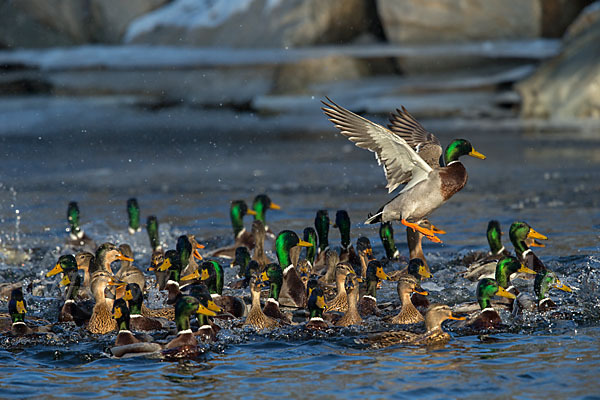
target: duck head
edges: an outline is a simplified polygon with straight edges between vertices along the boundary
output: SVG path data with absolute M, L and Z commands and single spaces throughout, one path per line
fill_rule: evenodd
M 452 162 L 457 161 L 461 156 L 468 155 L 476 158 L 483 159 L 487 158 L 482 154 L 476 151 L 473 147 L 470 142 L 464 139 L 455 139 L 447 146 L 445 153 L 445 162 L 447 166 Z

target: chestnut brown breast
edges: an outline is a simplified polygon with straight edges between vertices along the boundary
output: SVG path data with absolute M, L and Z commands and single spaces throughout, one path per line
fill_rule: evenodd
M 468 176 L 465 168 L 462 163 L 457 162 L 441 169 L 439 173 L 441 181 L 441 190 L 444 201 L 448 200 L 452 196 L 463 188 L 467 182 Z

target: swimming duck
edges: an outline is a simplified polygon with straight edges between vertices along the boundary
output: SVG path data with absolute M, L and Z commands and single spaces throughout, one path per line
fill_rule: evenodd
M 467 255 L 462 260 L 462 264 L 468 264 L 467 270 L 461 275 L 464 277 L 472 281 L 478 280 L 482 277 L 489 274 L 494 274 L 497 262 L 501 257 L 510 256 L 510 252 L 506 250 L 502 243 L 501 238 L 502 234 L 499 222 L 495 220 L 491 220 L 488 224 L 486 234 L 490 250 L 489 252 L 478 252 Z
M 306 227 L 303 232 L 303 241 L 311 244 L 313 246 L 306 247 L 306 254 L 305 258 L 309 263 L 312 268 L 315 264 L 318 246 L 317 238 L 317 234 L 314 228 L 310 227 Z
M 130 312 L 124 299 L 117 299 L 113 306 L 113 312 L 112 316 L 116 321 L 119 331 L 115 340 L 114 346 L 110 350 L 114 357 L 120 357 L 138 355 L 136 356 L 151 354 L 159 351 L 163 348 L 158 344 L 145 341 L 134 335 L 130 330 Z
M 266 222 L 266 212 L 270 209 L 275 210 L 279 210 L 282 208 L 280 206 L 272 202 L 270 198 L 265 194 L 258 194 L 254 199 L 253 203 L 252 208 L 255 213 L 254 218 L 255 221 L 258 220 L 262 222 L 264 226 L 266 233 L 270 236 L 274 238 L 275 236 L 273 232 L 270 229 Z
M 528 246 L 527 239 L 534 239 L 547 240 L 547 237 L 537 232 L 526 223 L 519 221 L 515 221 L 510 228 L 509 235 L 511 242 L 514 246 L 517 258 L 527 267 L 533 270 L 537 273 L 541 272 L 546 269 L 545 265 L 542 262 L 533 252 Z
M 62 271 L 63 277 L 59 286 L 66 286 L 65 301 L 59 313 L 59 322 L 67 322 L 74 321 L 79 327 L 90 320 L 91 314 L 91 309 L 88 309 L 89 304 L 78 304 L 78 292 L 83 280 L 78 273 L 77 261 L 73 255 L 62 255 L 59 259 L 54 269 L 48 272 L 45 276 L 51 276 Z
M 409 259 L 421 259 L 428 270 L 428 265 L 422 247 L 422 240 L 425 235 L 421 232 L 408 227 L 406 229 L 407 244 L 409 249 Z M 419 224 L 423 227 L 432 230 L 437 229 L 430 223 L 428 219 L 422 219 Z
M 198 328 L 194 335 L 201 338 L 204 341 L 215 341 L 217 333 L 222 329 L 218 325 L 214 323 L 210 317 L 202 313 L 196 313 L 196 317 L 198 324 Z M 199 283 L 191 286 L 188 292 L 191 296 L 195 297 L 201 301 L 201 303 L 206 304 L 208 309 L 216 313 L 220 313 L 224 310 L 214 302 L 206 285 Z
M 90 273 L 90 267 L 94 262 L 94 254 L 87 252 L 80 252 L 75 255 L 76 260 L 78 269 L 83 271 L 84 274 L 83 287 L 89 289 L 90 287 L 91 274 Z
M 318 237 L 318 241 L 319 245 L 315 262 L 313 263 L 313 267 L 318 271 L 324 267 L 325 267 L 325 253 L 329 248 L 328 238 L 330 223 L 329 215 L 327 210 L 318 210 L 314 221 L 315 227 Z
M 151 215 L 147 217 L 146 227 L 152 251 L 151 258 L 151 262 L 148 271 L 154 271 L 156 279 L 156 283 L 159 290 L 163 290 L 169 275 L 168 271 L 158 271 L 157 268 L 164 262 L 164 251 L 159 239 L 159 225 L 156 216 Z
M 429 270 L 424 260 L 419 258 L 415 258 L 410 260 L 407 268 L 406 273 L 414 277 L 420 285 L 422 279 L 427 279 L 433 276 Z M 418 309 L 423 310 L 427 310 L 430 305 L 428 298 L 424 295 L 415 290 L 410 297 L 413 305 Z
M 286 315 L 282 313 L 279 307 L 279 298 L 281 287 L 283 283 L 283 272 L 279 264 L 273 263 L 267 266 L 265 270 L 261 274 L 261 281 L 264 283 L 268 281 L 270 286 L 269 296 L 264 306 L 263 313 L 267 316 L 287 324 L 289 324 L 290 320 Z
M 503 287 L 507 291 L 518 297 L 520 291 L 510 284 L 511 276 L 516 273 L 535 274 L 535 272 L 522 264 L 514 257 L 510 256 L 506 256 L 498 260 L 496 264 L 495 279 L 499 286 Z
M 366 275 L 366 294 L 363 295 L 359 302 L 358 308 L 361 315 L 364 317 L 372 315 L 379 315 L 379 311 L 377 307 L 377 301 L 376 296 L 377 286 L 380 280 L 388 280 L 389 278 L 385 272 L 384 272 L 382 264 L 376 260 L 371 260 L 368 265 Z
M 136 198 L 131 198 L 127 200 L 128 227 L 128 232 L 132 235 L 136 233 L 141 231 L 140 218 L 140 211 L 138 203 Z
M 346 312 L 348 309 L 348 304 L 347 293 L 345 289 L 346 276 L 350 274 L 355 272 L 351 265 L 346 262 L 339 262 L 336 267 L 336 280 L 337 296 L 327 303 L 327 312 Z
M 339 262 L 339 256 L 337 252 L 331 249 L 327 249 L 324 254 L 325 254 L 326 273 L 318 279 L 324 284 L 335 283 L 335 275 L 336 267 Z
M 491 306 L 491 298 L 494 296 L 499 296 L 511 299 L 516 299 L 515 295 L 507 291 L 503 288 L 493 279 L 487 278 L 483 278 L 478 283 L 476 291 L 477 295 L 477 300 L 482 311 L 476 316 L 466 321 L 465 325 L 468 327 L 477 331 L 483 330 L 496 329 L 503 323 L 497 311 Z
M 49 326 L 44 326 L 30 327 L 25 322 L 25 315 L 27 312 L 27 304 L 23 296 L 22 289 L 20 288 L 16 288 L 11 291 L 10 299 L 8 303 L 8 309 L 12 322 L 11 333 L 16 336 L 23 336 L 38 333 L 46 333 L 51 331 Z
M 353 265 L 357 263 L 358 258 L 355 251 L 353 246 L 351 245 L 350 234 L 351 224 L 349 216 L 346 210 L 338 210 L 336 213 L 336 217 L 334 227 L 338 228 L 340 232 L 341 239 L 340 260 L 342 262 L 351 262 Z
M 257 219 L 258 220 L 253 221 L 251 230 L 254 240 L 255 245 L 252 257 L 252 260 L 254 260 L 259 264 L 260 268 L 263 268 L 272 261 L 265 255 L 264 246 L 266 234 L 267 233 L 263 221 Z
M 400 253 L 395 244 L 394 239 L 394 234 L 393 227 L 390 221 L 380 224 L 379 235 L 381 240 L 385 251 L 387 259 L 391 260 L 395 260 L 400 257 Z
M 242 317 L 246 312 L 245 303 L 238 297 L 222 294 L 223 288 L 223 270 L 221 266 L 218 262 L 211 260 L 202 263 L 196 272 L 181 278 L 182 281 L 198 279 L 207 286 L 214 302 L 226 312 L 232 315 L 236 318 Z
M 361 277 L 365 277 L 368 263 L 373 257 L 373 252 L 369 238 L 363 236 L 357 239 L 356 250 L 357 260 L 349 260 L 356 272 L 360 271 Z
M 300 247 L 309 247 L 313 244 L 300 240 L 295 232 L 288 230 L 284 230 L 277 236 L 275 244 L 277 257 L 280 265 L 283 270 L 283 282 L 279 300 L 282 305 L 299 308 L 303 307 L 306 301 L 305 294 L 305 287 L 294 265 L 294 261 L 297 261 L 300 251 Z M 295 247 L 293 258 L 291 253 Z
M 251 326 L 258 330 L 274 328 L 280 325 L 279 320 L 270 317 L 266 315 L 261 308 L 260 297 L 260 293 L 261 289 L 265 284 L 254 276 L 250 278 L 249 284 L 251 293 L 252 304 L 243 326 Z
M 248 287 L 250 276 L 248 273 L 247 268 L 251 260 L 251 256 L 248 250 L 245 246 L 241 246 L 236 249 L 235 254 L 234 261 L 230 265 L 231 267 L 240 266 L 236 276 L 239 280 L 230 283 L 229 287 L 233 289 L 242 289 Z
M 96 247 L 95 243 L 90 237 L 86 235 L 84 231 L 80 226 L 79 221 L 80 211 L 77 202 L 72 201 L 68 204 L 67 219 L 69 226 L 68 233 L 69 231 L 69 239 L 67 244 L 77 249 L 82 249 L 88 251 L 93 251 Z
M 474 150 L 473 146 L 465 139 L 454 139 L 444 153 L 445 167 L 439 165 L 432 154 L 441 154 L 441 147 L 437 138 L 432 134 L 427 132 L 405 109 L 392 116 L 391 130 L 370 121 L 334 103 L 328 98 L 323 111 L 340 131 L 359 147 L 375 152 L 378 162 L 383 164 L 390 194 L 400 185 L 407 183 L 398 195 L 367 219 L 366 224 L 399 220 L 402 224 L 419 231 L 431 240 L 437 242 L 442 242 L 435 234 L 442 231 L 420 227 L 419 222 L 430 214 L 464 187 L 467 181 L 467 172 L 459 158 L 465 154 L 485 160 L 484 155 Z
M 254 242 L 251 233 L 246 231 L 243 221 L 243 217 L 247 214 L 256 215 L 256 211 L 249 209 L 245 201 L 241 200 L 236 200 L 231 202 L 230 211 L 230 216 L 234 234 L 234 242 L 233 246 L 228 246 L 216 250 L 211 254 L 213 257 L 232 258 L 234 257 L 236 247 L 244 246 L 251 250 L 254 248 Z
M 176 303 L 177 299 L 181 295 L 180 290 L 180 282 L 182 267 L 180 254 L 175 250 L 167 250 L 163 262 L 157 269 L 157 271 L 170 273 L 164 288 L 168 293 L 167 304 L 171 305 Z
M 347 310 L 343 316 L 334 324 L 337 326 L 342 326 L 359 325 L 362 323 L 362 319 L 358 311 L 359 283 L 362 280 L 353 273 L 349 273 L 345 278 L 345 290 L 347 294 Z
M 308 301 L 309 321 L 305 324 L 305 329 L 316 330 L 324 330 L 329 328 L 329 324 L 323 319 L 323 311 L 327 309 L 326 302 L 325 304 L 324 294 L 321 288 L 318 287 L 313 289 L 309 298 Z
M 464 320 L 466 317 L 458 317 L 454 316 L 449 306 L 440 304 L 432 304 L 429 308 L 425 315 L 425 320 L 426 332 L 423 334 L 416 334 L 411 332 L 401 331 L 393 331 L 371 334 L 365 339 L 362 342 L 378 348 L 400 344 L 423 345 L 438 345 L 448 342 L 451 338 L 449 334 L 443 331 L 442 324 L 446 319 L 459 320 Z
M 145 290 L 146 286 L 145 276 L 144 276 L 143 272 L 139 269 L 132 263 L 134 259 L 133 256 L 133 252 L 131 248 L 128 244 L 119 244 L 119 250 L 124 257 L 120 262 L 121 266 L 115 275 L 116 278 L 121 281 L 127 283 L 135 283 L 143 290 Z
M 196 260 L 201 260 L 203 259 L 198 250 L 205 247 L 197 242 L 194 235 L 189 234 L 187 235 L 182 235 L 177 238 L 176 249 L 181 259 L 182 271 L 182 275 L 189 275 L 198 270 L 198 264 Z
M 402 305 L 400 312 L 397 315 L 390 319 L 390 322 L 396 324 L 415 324 L 424 320 L 424 319 L 420 312 L 416 309 L 411 300 L 411 294 L 416 293 L 426 296 L 428 293 L 421 288 L 420 288 L 418 280 L 411 274 L 405 274 L 398 280 L 397 289 L 398 295 L 401 301 Z
M 140 286 L 136 283 L 128 283 L 125 288 L 125 295 L 121 298 L 127 302 L 128 310 L 131 321 L 130 323 L 133 329 L 137 331 L 148 331 L 159 330 L 165 328 L 164 324 L 160 320 L 150 317 L 144 316 L 142 312 L 144 306 L 143 303 L 143 294 Z
M 534 289 L 535 297 L 522 293 L 517 298 L 519 309 L 525 309 L 531 312 L 533 311 L 544 312 L 556 309 L 558 307 L 553 300 L 548 296 L 548 292 L 552 289 L 558 289 L 567 292 L 572 292 L 571 288 L 561 282 L 553 271 L 546 269 L 536 274 L 534 285 Z

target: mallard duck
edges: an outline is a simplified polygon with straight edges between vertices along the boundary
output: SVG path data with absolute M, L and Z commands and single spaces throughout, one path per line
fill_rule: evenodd
M 449 306 L 440 304 L 432 304 L 429 308 L 425 315 L 425 320 L 426 332 L 423 334 L 416 334 L 411 332 L 401 331 L 393 331 L 371 334 L 365 339 L 362 342 L 378 348 L 400 344 L 423 345 L 438 345 L 448 342 L 451 338 L 449 334 L 443 331 L 442 324 L 446 319 L 463 320 L 466 318 L 454 316 Z
M 196 317 L 198 324 L 198 330 L 193 333 L 204 341 L 215 341 L 217 333 L 222 329 L 218 325 L 214 323 L 210 317 L 202 313 L 197 313 Z M 216 313 L 220 313 L 224 310 L 213 301 L 209 290 L 206 285 L 199 283 L 201 284 L 192 285 L 189 289 L 188 294 L 197 298 L 201 303 L 205 304 L 208 309 Z
M 377 301 L 376 296 L 377 286 L 380 280 L 388 280 L 389 278 L 385 272 L 384 272 L 382 264 L 376 260 L 371 260 L 368 265 L 366 275 L 366 292 L 360 300 L 358 308 L 361 316 L 366 317 L 372 315 L 379 315 L 379 311 L 377 307 Z
M 330 223 L 329 215 L 327 210 L 318 210 L 314 221 L 315 227 L 318 237 L 318 241 L 319 245 L 315 261 L 312 266 L 318 271 L 324 267 L 325 267 L 325 253 L 329 248 L 328 238 Z
M 265 314 L 261 308 L 260 297 L 260 292 L 264 284 L 263 282 L 258 280 L 255 276 L 252 276 L 249 281 L 252 303 L 251 308 L 244 322 L 244 326 L 251 326 L 258 330 L 274 328 L 279 326 L 280 324 L 279 320 L 270 317 Z
M 323 319 L 323 311 L 327 308 L 324 297 L 324 294 L 321 288 L 318 287 L 313 289 L 310 296 L 308 300 L 309 321 L 305 324 L 305 329 L 316 330 L 324 330 L 329 328 L 329 324 Z
M 186 281 L 198 279 L 207 286 L 214 301 L 214 302 L 226 312 L 232 315 L 236 318 L 242 317 L 246 312 L 245 303 L 238 297 L 222 294 L 223 286 L 223 270 L 221 266 L 218 262 L 212 260 L 203 262 L 199 267 L 197 271 L 192 274 L 182 277 L 181 280 Z
M 319 278 L 319 281 L 325 284 L 335 283 L 335 275 L 336 267 L 339 262 L 339 256 L 337 252 L 331 249 L 327 249 L 325 252 L 325 257 L 326 273 Z
M 178 349 L 176 353 L 179 356 L 189 356 L 195 354 L 197 350 L 196 348 L 198 344 L 197 340 L 190 327 L 190 318 L 195 312 L 209 316 L 216 316 L 215 312 L 209 309 L 205 299 L 198 299 L 192 296 L 180 296 L 177 300 L 175 307 L 175 319 L 177 330 L 177 336 L 164 346 L 167 350 L 172 349 Z M 174 356 L 174 352 L 168 352 L 167 354 Z
M 356 272 L 360 271 L 360 276 L 364 278 L 366 275 L 366 271 L 368 263 L 373 257 L 373 252 L 371 244 L 368 238 L 363 236 L 358 238 L 356 245 L 356 249 L 357 261 L 349 260 Z
M 79 221 L 80 211 L 77 202 L 73 201 L 68 204 L 67 219 L 69 226 L 68 233 L 69 231 L 69 239 L 67 243 L 68 245 L 78 249 L 89 251 L 93 251 L 96 247 L 95 243 L 90 237 L 85 234 L 84 230 L 80 226 Z
M 429 270 L 424 260 L 419 258 L 415 258 L 410 260 L 407 268 L 406 273 L 414 277 L 417 281 L 419 286 L 422 279 L 427 279 L 433 276 Z M 418 309 L 422 310 L 426 310 L 430 305 L 428 298 L 422 294 L 417 291 L 412 293 L 411 297 L 411 301 L 414 306 Z
M 339 229 L 341 238 L 340 259 L 341 262 L 350 262 L 356 264 L 358 258 L 355 252 L 354 248 L 351 244 L 350 234 L 351 224 L 349 216 L 346 210 L 338 210 L 336 213 L 336 217 L 334 227 Z
M 476 331 L 496 329 L 503 323 L 497 311 L 491 306 L 491 298 L 494 296 L 499 296 L 511 299 L 516 299 L 515 295 L 507 291 L 503 288 L 493 279 L 487 278 L 483 278 L 478 283 L 476 291 L 477 296 L 477 300 L 481 309 L 480 313 L 474 317 L 466 321 L 465 326 Z
M 277 257 L 280 265 L 283 270 L 283 283 L 281 288 L 280 299 L 281 305 L 300 308 L 306 303 L 305 292 L 305 287 L 297 272 L 290 254 L 291 249 L 298 246 L 303 247 L 309 247 L 313 244 L 300 240 L 295 232 L 288 230 L 284 230 L 277 236 L 275 244 Z M 299 250 L 298 248 L 296 254 L 299 255 Z
M 233 289 L 242 289 L 248 287 L 250 276 L 248 273 L 247 268 L 251 260 L 251 256 L 248 250 L 245 246 L 241 246 L 236 249 L 235 254 L 234 261 L 230 265 L 231 267 L 238 266 L 240 267 L 236 276 L 239 280 L 230 283 L 229 287 Z
M 230 211 L 230 216 L 234 234 L 234 242 L 233 246 L 227 246 L 216 250 L 212 252 L 211 256 L 216 257 L 229 258 L 233 258 L 236 247 L 244 246 L 251 250 L 254 248 L 254 242 L 251 233 L 244 228 L 243 217 L 247 214 L 256 215 L 256 211 L 249 209 L 245 201 L 241 200 L 236 200 L 231 202 Z
M 511 276 L 517 273 L 536 274 L 534 271 L 526 267 L 518 261 L 515 257 L 510 256 L 506 256 L 498 260 L 496 264 L 495 279 L 499 286 L 503 287 L 507 291 L 517 296 L 519 295 L 519 291 L 515 287 L 510 284 Z
M 194 235 L 187 234 L 189 235 L 182 235 L 177 238 L 176 249 L 181 259 L 182 271 L 182 275 L 189 275 L 198 270 L 198 264 L 196 260 L 201 260 L 203 259 L 198 250 L 205 247 L 197 242 Z
M 515 221 L 510 228 L 509 235 L 511 242 L 514 246 L 517 258 L 527 267 L 533 270 L 537 273 L 541 272 L 546 269 L 545 265 L 542 262 L 533 252 L 528 246 L 527 239 L 534 239 L 547 240 L 547 237 L 537 232 L 526 223 L 519 221 Z
M 139 331 L 150 331 L 159 330 L 165 328 L 164 323 L 157 319 L 143 315 L 142 311 L 143 307 L 143 294 L 140 286 L 136 283 L 128 283 L 125 288 L 125 293 L 122 299 L 128 302 L 127 304 L 131 320 L 131 325 L 134 330 Z
M 311 244 L 313 246 L 306 247 L 306 254 L 305 258 L 309 263 L 312 268 L 315 264 L 317 252 L 318 247 L 317 234 L 314 228 L 310 227 L 306 227 L 303 232 L 303 241 Z
M 118 246 L 122 255 L 123 255 L 128 259 L 120 259 L 121 266 L 115 275 L 116 278 L 121 281 L 127 283 L 135 283 L 144 291 L 146 288 L 146 281 L 143 272 L 134 265 L 133 264 L 134 257 L 133 256 L 133 252 L 131 248 L 128 244 L 122 244 Z
M 151 262 L 148 271 L 154 271 L 156 279 L 156 283 L 159 290 L 163 290 L 169 275 L 168 271 L 158 271 L 157 268 L 164 262 L 164 252 L 161 244 L 159 238 L 158 221 L 156 217 L 152 215 L 147 217 L 146 227 L 152 251 L 151 258 Z
M 286 315 L 282 313 L 279 307 L 279 298 L 281 287 L 283 283 L 283 272 L 279 264 L 273 263 L 267 266 L 261 274 L 262 283 L 269 282 L 270 287 L 269 296 L 266 302 L 263 310 L 264 314 L 271 318 L 272 318 L 287 324 L 290 323 L 290 319 Z
M 169 277 L 165 285 L 164 290 L 166 290 L 168 294 L 167 300 L 167 304 L 171 305 L 176 303 L 177 299 L 181 295 L 179 282 L 180 282 L 182 267 L 180 254 L 175 250 L 168 250 L 166 251 L 163 263 L 157 268 L 157 271 L 169 273 Z
M 486 234 L 490 250 L 489 252 L 478 252 L 467 255 L 460 262 L 464 264 L 468 264 L 467 270 L 461 275 L 464 277 L 472 281 L 476 281 L 489 274 L 494 274 L 497 262 L 501 257 L 510 256 L 510 252 L 506 250 L 502 243 L 501 237 L 502 233 L 499 222 L 495 220 L 491 220 L 488 224 Z
M 80 252 L 75 255 L 76 260 L 78 269 L 83 271 L 84 275 L 83 286 L 85 288 L 90 288 L 90 282 L 91 278 L 90 267 L 94 262 L 94 254 L 87 252 Z
M 63 277 L 59 285 L 67 287 L 65 295 L 65 301 L 59 313 L 59 322 L 67 322 L 74 321 L 78 327 L 89 321 L 91 314 L 91 309 L 88 304 L 78 304 L 78 293 L 82 280 L 78 272 L 77 263 L 73 255 L 62 255 L 59 259 L 54 269 L 48 272 L 45 276 L 52 276 L 62 271 Z
M 345 276 L 345 290 L 347 294 L 347 305 L 345 314 L 334 324 L 337 326 L 342 326 L 359 325 L 363 322 L 357 308 L 359 295 L 359 283 L 362 279 L 358 277 L 353 272 Z
M 544 312 L 556 309 L 558 307 L 553 300 L 548 296 L 548 292 L 552 289 L 558 289 L 567 292 L 572 292 L 571 288 L 561 282 L 553 271 L 546 269 L 536 274 L 534 285 L 534 289 L 535 297 L 522 293 L 518 295 L 517 300 L 519 308 L 517 312 L 521 309 L 525 309 L 531 312 L 535 311 Z
M 280 206 L 272 202 L 270 198 L 265 194 L 258 194 L 254 199 L 253 203 L 252 208 L 255 213 L 254 220 L 258 220 L 262 222 L 264 226 L 266 232 L 270 237 L 275 237 L 274 233 L 270 229 L 266 221 L 266 212 L 270 209 L 275 210 L 279 210 L 282 208 Z
M 114 346 L 110 348 L 111 353 L 116 357 L 120 357 L 136 355 L 137 356 L 151 354 L 159 351 L 163 348 L 159 344 L 148 342 L 137 337 L 130 331 L 130 312 L 124 299 L 117 299 L 113 306 L 113 312 L 112 316 L 116 321 L 119 331 L 115 340 Z
M 411 274 L 405 274 L 398 280 L 397 289 L 398 295 L 402 304 L 401 310 L 397 315 L 390 319 L 390 322 L 396 324 L 415 324 L 425 320 L 421 314 L 415 307 L 411 299 L 412 293 L 417 293 L 425 296 L 429 293 L 420 288 L 418 280 Z
M 347 293 L 345 289 L 345 283 L 347 275 L 355 272 L 351 265 L 346 262 L 339 262 L 336 267 L 336 287 L 337 293 L 336 297 L 327 303 L 327 312 L 346 312 L 348 309 L 348 304 Z
M 407 227 L 406 229 L 407 243 L 409 250 L 409 259 L 421 259 L 426 267 L 428 268 L 427 260 L 426 259 L 422 247 L 422 240 L 425 235 L 421 232 L 417 230 Z M 422 219 L 419 223 L 421 227 L 432 230 L 437 230 L 429 221 L 428 219 Z
M 253 221 L 251 230 L 254 240 L 255 246 L 253 251 L 252 260 L 254 260 L 259 264 L 260 268 L 263 268 L 272 261 L 265 255 L 264 247 L 266 232 L 265 226 L 262 221 L 257 219 L 258 220 Z
M 395 244 L 394 239 L 394 234 L 393 227 L 390 221 L 380 224 L 379 235 L 381 240 L 385 251 L 387 259 L 391 260 L 395 260 L 400 257 L 400 253 Z
M 128 232 L 132 235 L 136 233 L 141 231 L 140 218 L 140 211 L 138 203 L 136 198 L 131 198 L 127 200 L 128 227 Z
M 434 155 L 441 154 L 441 147 L 438 140 L 433 134 L 429 133 L 404 109 L 392 117 L 390 130 L 357 115 L 327 99 L 330 103 L 324 102 L 323 111 L 340 131 L 359 147 L 375 152 L 378 162 L 383 164 L 390 194 L 400 185 L 407 183 L 398 195 L 367 219 L 367 224 L 399 220 L 402 224 L 420 231 L 434 242 L 442 242 L 435 234 L 442 232 L 435 229 L 427 229 L 420 226 L 419 222 L 430 214 L 464 187 L 467 181 L 467 172 L 459 158 L 464 155 L 470 155 L 477 158 L 486 159 L 484 155 L 474 150 L 473 146 L 465 139 L 454 139 L 447 148 L 444 155 L 446 166 L 442 168 Z
M 38 333 L 46 333 L 51 331 L 49 326 L 41 326 L 31 327 L 25 323 L 25 315 L 27 312 L 27 304 L 23 296 L 22 288 L 16 288 L 11 291 L 10 298 L 8 304 L 8 309 L 12 323 L 11 328 L 11 333 L 16 336 L 23 336 Z
M 95 255 L 89 267 L 89 272 L 93 278 L 93 272 L 100 270 L 105 271 L 112 274 L 111 264 L 115 261 L 120 260 L 132 262 L 133 260 L 132 258 L 128 257 L 121 253 L 120 249 L 113 244 L 108 242 L 102 244 L 96 251 Z

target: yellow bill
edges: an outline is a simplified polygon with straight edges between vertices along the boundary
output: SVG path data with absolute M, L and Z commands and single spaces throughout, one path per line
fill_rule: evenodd
M 311 243 L 307 242 L 303 240 L 299 240 L 299 241 L 297 245 L 297 246 L 306 247 L 311 247 L 314 245 Z
M 423 265 L 422 264 L 419 268 L 418 273 L 422 278 L 432 278 L 433 276 L 431 272 Z
M 133 299 L 131 290 L 126 290 L 125 294 L 124 294 L 123 298 L 125 301 L 129 301 Z
M 566 285 L 557 280 L 555 284 L 555 288 L 566 292 L 572 292 L 572 289 Z
M 256 214 L 257 216 L 257 212 L 252 209 L 248 209 L 247 212 L 247 214 L 255 216 Z
M 516 299 L 516 297 L 514 294 L 507 291 L 503 288 L 499 286 L 496 295 L 512 299 Z
M 120 307 L 116 307 L 113 312 L 112 318 L 113 317 L 114 319 L 118 319 L 122 317 L 122 311 Z
M 448 318 L 448 319 L 455 320 L 466 320 L 466 317 L 462 316 L 463 317 L 459 317 L 452 315 L 451 314 Z
M 163 272 L 167 270 L 171 267 L 171 260 L 168 258 L 164 260 L 162 264 L 158 267 L 158 271 L 162 271 Z
M 549 239 L 545 236 L 537 232 L 532 228 L 530 228 L 530 229 L 527 236 L 529 238 L 539 239 L 544 240 L 546 240 Z
M 274 203 L 271 203 L 269 207 L 270 209 L 279 210 L 282 208 L 278 205 Z
M 199 304 L 197 311 L 197 313 L 209 316 L 216 316 L 216 313 L 208 308 L 202 304 Z
M 60 286 L 68 286 L 71 282 L 69 277 L 67 276 L 69 275 L 64 275 L 60 282 Z
M 16 302 L 16 308 L 18 313 L 27 313 L 27 312 L 24 301 L 22 300 L 20 300 Z
M 536 275 L 536 272 L 531 269 L 527 267 L 522 264 L 521 263 L 521 267 L 516 271 L 518 272 L 532 274 Z
M 47 271 L 46 277 L 51 277 L 58 274 L 59 273 L 63 272 L 63 269 L 60 263 L 57 263 L 53 268 L 53 269 L 48 272 Z
M 134 259 L 126 256 L 121 253 L 119 253 L 116 257 L 117 260 L 120 260 L 132 262 L 134 261 Z
M 209 300 L 207 304 L 209 310 L 217 312 L 221 312 L 222 310 L 222 308 L 217 305 L 216 304 L 213 300 Z
M 481 153 L 477 152 L 476 150 L 472 148 L 471 152 L 468 153 L 468 155 L 469 155 L 476 158 L 482 159 L 486 159 L 486 156 Z
M 200 278 L 200 274 L 198 270 L 197 270 L 192 273 L 187 275 L 180 278 L 180 281 L 185 281 L 192 280 Z
M 378 267 L 376 271 L 376 276 L 380 279 L 385 280 L 389 280 L 389 276 L 385 273 L 382 267 Z

